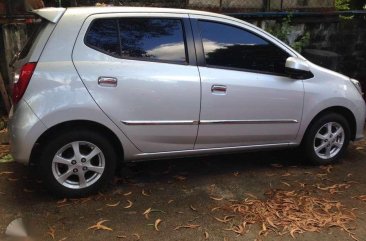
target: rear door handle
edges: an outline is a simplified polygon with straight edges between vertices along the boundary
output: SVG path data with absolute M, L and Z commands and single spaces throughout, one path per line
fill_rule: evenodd
M 98 85 L 105 87 L 117 87 L 118 80 L 116 79 L 118 78 L 111 77 L 99 77 L 98 80 Z
M 226 94 L 227 90 L 227 87 L 224 85 L 212 85 L 211 90 L 212 93 L 215 94 Z

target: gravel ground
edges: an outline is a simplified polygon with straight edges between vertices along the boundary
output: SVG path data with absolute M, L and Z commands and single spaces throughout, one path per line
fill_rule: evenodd
M 307 232 L 300 234 L 295 233 L 296 240 L 362 240 L 366 240 L 366 202 L 356 198 L 366 194 L 366 142 L 359 142 L 350 146 L 346 155 L 340 163 L 330 166 L 309 166 L 300 161 L 299 153 L 292 151 L 279 151 L 168 160 L 129 164 L 128 168 L 123 171 L 126 178 L 115 178 L 114 182 L 97 195 L 82 199 L 69 200 L 52 197 L 44 190 L 43 185 L 34 174 L 34 170 L 16 163 L 0 163 L 0 240 L 11 240 L 3 234 L 9 223 L 16 218 L 22 218 L 31 240 L 89 240 L 178 240 L 218 240 L 222 241 L 241 240 L 294 240 L 289 234 L 279 235 L 273 232 L 260 232 L 263 227 L 261 223 L 252 225 L 241 236 L 227 229 L 239 224 L 237 217 L 229 217 L 220 221 L 215 218 L 224 219 L 224 215 L 233 215 L 224 210 L 212 211 L 215 207 L 227 205 L 234 200 L 241 200 L 248 198 L 266 199 L 269 190 L 298 191 L 306 190 L 309 195 L 341 203 L 345 209 L 353 210 L 357 218 L 346 225 L 354 235 L 353 239 L 348 232 L 336 227 L 323 229 L 319 232 Z M 88 228 L 103 220 L 109 220 L 104 222 L 101 230 Z M 149 213 L 147 217 L 143 214 L 147 209 Z M 155 222 L 159 231 L 155 230 Z

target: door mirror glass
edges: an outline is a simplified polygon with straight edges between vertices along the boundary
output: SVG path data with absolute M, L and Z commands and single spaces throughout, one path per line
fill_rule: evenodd
M 314 77 L 310 70 L 310 67 L 307 61 L 300 58 L 294 57 L 290 57 L 288 58 L 287 58 L 285 66 L 286 70 L 286 74 L 287 73 L 289 77 L 296 79 L 306 79 Z

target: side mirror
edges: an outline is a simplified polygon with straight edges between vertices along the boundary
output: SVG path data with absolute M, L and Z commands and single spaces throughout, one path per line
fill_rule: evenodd
M 315 76 L 311 73 L 309 64 L 304 60 L 300 58 L 294 57 L 291 57 L 287 58 L 285 66 L 286 72 L 290 78 L 297 79 L 308 79 L 313 77 Z

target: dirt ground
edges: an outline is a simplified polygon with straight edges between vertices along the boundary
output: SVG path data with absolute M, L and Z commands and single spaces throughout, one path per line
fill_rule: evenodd
M 345 208 L 354 212 L 355 216 L 347 225 L 347 232 L 338 227 L 325 228 L 317 232 L 294 233 L 296 240 L 366 240 L 366 196 L 361 196 L 366 194 L 366 142 L 359 142 L 350 146 L 346 155 L 339 164 L 319 167 L 301 164 L 299 154 L 295 151 L 277 151 L 157 161 L 131 164 L 124 174 L 128 178 L 116 178 L 114 182 L 97 195 L 88 198 L 71 200 L 52 197 L 45 191 L 41 182 L 34 174 L 34 170 L 16 163 L 0 163 L 0 240 L 11 240 L 5 236 L 5 229 L 11 221 L 17 218 L 22 218 L 31 240 L 89 240 L 151 240 L 168 241 L 217 240 L 223 241 L 248 240 L 294 240 L 289 233 L 262 232 L 263 228 L 261 223 L 253 224 L 240 234 L 234 232 L 232 227 L 237 227 L 243 220 L 239 221 L 237 214 L 215 208 L 248 198 L 266 200 L 268 191 L 298 191 L 305 190 L 310 195 L 339 203 Z M 99 231 L 90 227 L 105 219 Z

